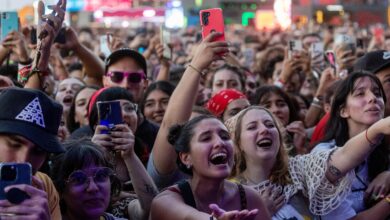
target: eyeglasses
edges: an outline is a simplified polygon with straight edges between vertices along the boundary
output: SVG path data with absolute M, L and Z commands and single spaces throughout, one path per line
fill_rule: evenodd
M 98 167 L 100 168 L 96 168 L 89 170 L 93 172 L 92 173 L 92 175 L 88 176 L 84 171 L 80 170 L 75 170 L 75 171 L 71 173 L 66 181 L 66 183 L 72 186 L 78 187 L 82 186 L 85 187 L 89 185 L 92 177 L 95 184 L 103 183 L 109 180 L 112 175 L 114 175 L 114 174 L 113 170 L 107 167 Z M 91 172 L 89 172 L 87 173 L 91 173 Z
M 138 105 L 134 103 L 129 102 L 125 102 L 127 103 L 121 104 L 121 108 L 124 112 L 128 113 L 137 112 L 138 108 Z
M 112 81 L 115 83 L 121 83 L 124 79 L 126 76 L 129 83 L 140 83 L 142 79 L 146 79 L 145 74 L 144 72 L 130 72 L 114 71 L 110 71 L 112 72 L 108 72 L 106 75 L 110 77 L 111 81 Z

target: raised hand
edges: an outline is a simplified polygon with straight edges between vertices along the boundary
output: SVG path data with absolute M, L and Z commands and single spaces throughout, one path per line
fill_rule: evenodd
M 194 56 L 191 62 L 191 65 L 199 69 L 200 70 L 202 70 L 209 66 L 213 61 L 218 60 L 223 58 L 223 56 L 229 52 L 228 47 L 228 43 L 226 42 L 217 41 L 213 41 L 213 39 L 223 34 L 221 33 L 215 32 L 207 36 L 196 49 L 196 51 Z
M 51 220 L 48 202 L 48 198 L 47 194 L 44 190 L 44 186 L 43 182 L 39 179 L 33 176 L 33 182 L 36 187 L 29 185 L 23 184 L 17 185 L 13 185 L 5 188 L 6 193 L 12 188 L 16 188 L 25 192 L 31 197 L 25 200 L 21 203 L 16 205 L 6 200 L 0 200 L 0 213 L 3 213 L 9 214 L 11 216 L 1 216 L 3 214 L 0 214 L 1 219 L 20 219 L 43 220 Z
M 240 211 L 236 210 L 232 211 L 226 211 L 222 209 L 216 204 L 210 204 L 209 207 L 212 211 L 212 216 L 218 220 L 251 220 L 255 219 L 258 213 L 258 209 L 254 209 L 250 211 L 245 209 L 245 210 Z

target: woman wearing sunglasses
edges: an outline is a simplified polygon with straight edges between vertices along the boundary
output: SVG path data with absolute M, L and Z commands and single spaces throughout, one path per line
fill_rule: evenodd
M 104 218 L 105 219 L 119 219 L 110 214 L 105 212 L 109 206 L 110 200 L 112 195 L 117 195 L 120 191 L 120 182 L 115 176 L 108 158 L 100 148 L 92 143 L 86 140 L 78 142 L 69 142 L 65 144 L 66 152 L 56 157 L 53 161 L 52 177 L 60 196 L 60 204 L 63 219 L 71 220 L 74 219 L 89 219 L 91 220 Z

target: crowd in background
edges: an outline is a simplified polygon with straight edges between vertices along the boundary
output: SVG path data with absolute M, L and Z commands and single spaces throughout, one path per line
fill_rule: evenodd
M 51 7 L 57 13 L 40 16 L 42 21 L 36 26 L 26 26 L 7 35 L 0 45 L 0 152 L 0 162 L 30 162 L 34 174 L 33 187 L 18 186 L 30 196 L 19 204 L 0 199 L 0 219 L 266 219 L 387 219 L 390 215 L 390 178 L 389 165 L 390 103 L 390 30 L 381 26 L 360 27 L 350 21 L 339 27 L 327 25 L 295 25 L 288 29 L 257 30 L 253 27 L 226 25 L 224 33 L 213 33 L 202 40 L 201 26 L 172 30 L 170 42 L 161 42 L 160 25 L 147 23 L 135 28 L 111 28 L 71 27 L 63 25 L 65 0 L 61 3 Z M 118 100 L 122 117 L 121 122 L 112 127 L 102 124 L 98 103 Z M 59 33 L 65 37 L 60 43 L 55 38 Z M 37 32 L 37 42 L 31 42 L 33 32 Z M 350 40 L 340 41 L 339 36 L 348 36 Z M 107 45 L 110 52 L 102 51 L 102 45 Z M 171 60 L 165 57 L 166 50 L 171 53 Z M 226 41 L 213 41 L 223 35 Z M 319 51 L 313 45 L 323 45 Z M 300 42 L 302 47 L 293 47 Z

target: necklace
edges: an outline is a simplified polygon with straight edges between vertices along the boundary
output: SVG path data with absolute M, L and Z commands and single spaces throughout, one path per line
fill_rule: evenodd
M 254 181 L 246 175 L 244 174 L 242 175 L 241 176 L 241 177 L 247 185 L 258 185 L 259 183 L 259 182 Z
M 196 204 L 196 208 L 200 211 L 211 214 L 211 210 L 210 210 L 209 206 L 211 203 L 204 205 L 204 203 L 199 200 L 195 195 L 194 198 Z M 217 199 L 215 203 L 216 204 L 220 207 L 222 206 L 224 197 L 224 188 L 219 197 L 217 193 Z

